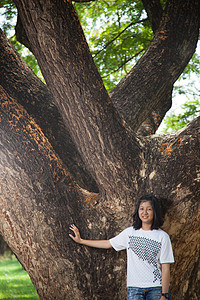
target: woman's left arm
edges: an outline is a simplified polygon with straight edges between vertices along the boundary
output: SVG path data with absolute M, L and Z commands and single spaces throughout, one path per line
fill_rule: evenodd
M 165 263 L 161 264 L 162 281 L 162 293 L 168 293 L 169 289 L 170 281 L 170 263 Z M 160 300 L 164 300 L 166 299 L 163 295 Z

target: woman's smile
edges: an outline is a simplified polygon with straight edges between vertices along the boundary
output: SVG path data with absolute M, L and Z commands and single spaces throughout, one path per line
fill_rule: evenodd
M 150 202 L 149 201 L 145 201 L 141 203 L 138 211 L 139 215 L 139 217 L 143 223 L 146 223 L 151 225 L 153 222 L 154 214 L 152 206 Z

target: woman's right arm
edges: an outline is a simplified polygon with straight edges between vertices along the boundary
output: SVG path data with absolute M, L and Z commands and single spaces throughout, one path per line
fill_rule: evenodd
M 74 235 L 70 234 L 69 235 L 75 242 L 80 244 L 92 247 L 99 248 L 107 249 L 112 248 L 112 246 L 109 240 L 86 240 L 81 238 L 78 228 L 73 224 L 70 227 L 70 228 L 74 233 Z

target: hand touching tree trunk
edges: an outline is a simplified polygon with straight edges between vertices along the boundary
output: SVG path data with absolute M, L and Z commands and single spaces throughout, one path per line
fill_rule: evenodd
M 174 299 L 197 299 L 200 291 L 198 278 L 199 262 L 199 166 L 199 117 L 183 130 L 173 134 L 160 136 L 144 136 L 155 131 L 150 128 L 144 133 L 144 124 L 153 116 L 160 122 L 171 102 L 171 93 L 174 83 L 185 67 L 195 50 L 199 27 L 199 1 L 168 1 L 155 36 L 146 52 L 131 71 L 108 96 L 93 60 L 73 6 L 70 1 L 15 0 L 21 19 L 33 52 L 38 61 L 47 85 L 41 84 L 16 55 L 2 36 L 1 40 L 2 66 L 1 71 L 4 76 L 1 80 L 0 143 L 0 173 L 1 179 L 0 230 L 5 239 L 29 274 L 41 299 L 125 299 L 125 281 L 126 283 L 124 254 L 114 254 L 110 249 L 106 255 L 99 249 L 83 249 L 73 244 L 66 229 L 73 222 L 83 229 L 89 239 L 108 239 L 131 223 L 136 198 L 145 193 L 154 193 L 162 202 L 163 207 L 167 209 L 164 228 L 170 235 L 172 240 L 176 263 L 172 271 L 172 291 Z M 177 287 L 181 293 L 176 295 Z

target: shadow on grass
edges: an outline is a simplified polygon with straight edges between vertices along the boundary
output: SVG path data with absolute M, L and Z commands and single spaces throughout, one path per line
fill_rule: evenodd
M 20 264 L 14 256 L 10 257 L 5 257 L 7 258 L 1 257 L 0 260 L 0 299 L 5 300 L 21 299 L 21 300 L 25 299 L 38 300 L 39 298 L 31 281 L 27 273 Z

